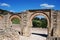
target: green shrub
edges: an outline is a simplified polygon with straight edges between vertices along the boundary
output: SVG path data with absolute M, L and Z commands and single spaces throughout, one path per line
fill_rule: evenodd
M 10 21 L 12 21 L 12 24 L 20 24 L 20 20 L 18 18 L 14 18 Z
M 36 19 L 35 17 L 32 21 L 33 27 L 39 27 L 46 28 L 47 26 L 47 20 L 44 18 L 42 18 L 40 19 L 36 17 Z

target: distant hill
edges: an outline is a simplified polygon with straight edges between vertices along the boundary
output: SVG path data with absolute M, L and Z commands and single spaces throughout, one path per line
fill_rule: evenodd
M 4 15 L 8 13 L 14 13 L 6 10 L 0 9 L 0 14 L 3 14 Z

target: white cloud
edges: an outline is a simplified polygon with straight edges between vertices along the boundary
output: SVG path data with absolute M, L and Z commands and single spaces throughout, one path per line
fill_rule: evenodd
M 39 5 L 43 8 L 54 8 L 56 6 L 54 5 L 45 4 L 41 4 Z
M 14 12 L 16 11 L 10 10 L 10 12 Z
M 10 7 L 10 5 L 6 3 L 0 3 L 0 6 L 3 6 Z

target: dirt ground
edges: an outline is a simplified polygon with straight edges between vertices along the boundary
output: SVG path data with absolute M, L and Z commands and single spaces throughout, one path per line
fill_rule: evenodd
M 43 28 L 32 28 L 31 31 L 32 35 L 31 33 L 31 36 L 27 37 L 23 36 L 20 36 L 20 40 L 46 40 L 47 34 L 47 29 L 45 28 L 41 29 Z

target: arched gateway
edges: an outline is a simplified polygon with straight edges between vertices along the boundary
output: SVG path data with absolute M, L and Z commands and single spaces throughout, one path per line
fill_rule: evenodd
M 45 16 L 46 19 L 47 19 L 48 25 L 47 25 L 47 29 L 49 29 L 47 30 L 48 31 L 48 37 L 47 37 L 47 40 L 56 40 L 56 39 L 59 39 L 60 36 L 60 11 L 57 10 L 51 10 L 51 9 L 28 10 L 24 12 L 13 14 L 14 13 L 8 12 L 7 14 L 4 15 L 4 14 L 2 14 L 2 12 L 0 12 L 0 16 L 2 16 L 3 17 L 0 23 L 0 25 L 1 25 L 2 22 L 2 24 L 6 29 L 7 27 L 11 27 L 11 26 L 14 27 L 13 24 L 14 22 L 10 21 L 14 19 L 15 20 L 15 18 L 20 20 L 20 21 L 19 20 L 17 24 L 14 24 L 17 27 L 19 26 L 20 30 L 17 30 L 18 33 L 21 33 L 21 35 L 24 35 L 24 36 L 30 36 L 31 35 L 31 32 L 30 32 L 32 27 L 32 19 L 36 16 L 38 15 L 42 15 Z M 2 26 L 0 26 L 1 28 Z M 4 12 L 3 12 L 4 13 Z
M 48 35 L 51 36 L 51 32 L 50 34 L 51 28 L 51 12 L 50 14 L 48 9 L 48 11 L 44 10 L 31 10 L 27 11 L 28 15 L 27 13 L 27 18 L 26 18 L 27 20 L 27 24 L 23 34 L 26 35 L 26 36 L 31 35 L 30 31 L 32 26 L 32 20 L 35 16 L 40 15 L 45 16 L 45 18 L 46 18 L 48 23 L 47 27 L 48 31 L 47 29 L 48 33 Z M 25 24 L 26 24 L 26 23 L 25 22 Z M 25 33 L 26 33 L 27 34 L 25 34 Z
M 30 18 L 29 20 L 30 22 L 29 21 L 31 28 L 33 24 L 32 25 L 32 21 L 35 16 L 40 16 L 38 15 L 44 16 L 47 20 L 47 30 L 48 32 L 51 24 L 51 21 L 49 17 L 46 13 L 42 12 L 35 12 L 37 13 L 33 13 Z M 48 33 L 49 35 L 49 32 Z
M 46 9 L 48 10 L 45 9 L 43 10 L 29 10 L 25 12 L 26 13 L 22 15 L 24 15 L 23 19 L 25 20 L 23 20 L 24 26 L 23 24 L 24 28 L 23 27 L 24 31 L 23 29 L 23 35 L 27 36 L 31 35 L 31 31 L 30 33 L 32 25 L 32 20 L 35 16 L 40 15 L 42 15 L 46 17 L 48 22 L 48 23 L 47 30 L 48 28 L 47 32 L 48 30 L 48 35 L 47 40 L 54 40 L 52 39 L 57 40 L 54 38 L 60 37 L 59 33 L 60 34 L 58 27 L 59 29 L 58 23 L 59 23 L 58 19 L 59 21 L 60 19 L 57 18 L 60 16 L 56 16 L 59 14 L 59 11 L 53 10 Z

